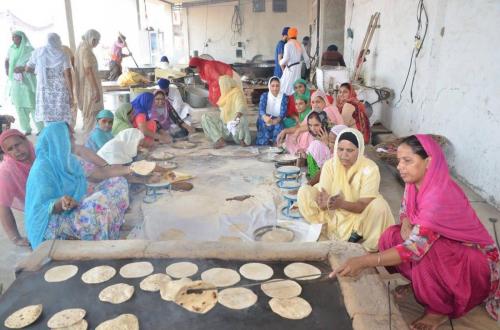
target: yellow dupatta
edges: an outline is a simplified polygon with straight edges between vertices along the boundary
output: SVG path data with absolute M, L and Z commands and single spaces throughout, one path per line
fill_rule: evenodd
M 242 90 L 238 86 L 237 82 L 232 78 L 226 75 L 224 75 L 219 78 L 219 83 L 221 95 L 217 103 L 221 111 L 220 117 L 222 121 L 226 124 L 230 121 L 235 119 L 236 114 L 239 112 L 243 112 L 246 107 L 246 102 Z

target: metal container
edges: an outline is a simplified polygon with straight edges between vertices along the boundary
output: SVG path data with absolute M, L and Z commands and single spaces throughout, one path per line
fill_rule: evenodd
M 129 103 L 130 101 L 130 92 L 128 91 L 113 91 L 109 92 L 105 92 L 103 96 L 104 108 L 107 109 L 114 111 L 121 105 L 125 103 Z
M 268 78 L 273 77 L 275 64 L 273 60 L 269 60 L 261 62 L 253 63 L 235 63 L 231 64 L 232 68 L 239 74 L 243 76 L 244 75 L 251 79 L 260 78 Z
M 207 106 L 208 104 L 208 94 L 209 96 L 208 90 L 198 86 L 187 86 L 185 89 L 186 97 L 187 99 L 187 103 L 193 107 L 194 108 L 202 108 Z

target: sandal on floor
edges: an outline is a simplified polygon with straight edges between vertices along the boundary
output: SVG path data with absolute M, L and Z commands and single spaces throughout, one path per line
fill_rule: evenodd
M 193 189 L 193 184 L 192 184 L 188 182 L 177 182 L 171 184 L 171 189 L 175 191 L 189 191 Z

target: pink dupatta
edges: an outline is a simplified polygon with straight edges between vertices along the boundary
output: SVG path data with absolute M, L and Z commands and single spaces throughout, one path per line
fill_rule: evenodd
M 415 184 L 406 184 L 403 208 L 405 214 L 413 225 L 421 225 L 449 239 L 473 245 L 480 249 L 486 256 L 490 270 L 490 293 L 486 301 L 486 310 L 497 321 L 500 308 L 500 269 L 499 252 L 492 238 L 471 206 L 466 195 L 449 174 L 448 167 L 444 154 L 437 142 L 429 135 L 416 135 L 431 160 L 423 181 L 418 192 Z
M 0 145 L 4 153 L 3 160 L 0 164 L 0 205 L 6 207 L 12 208 L 20 210 L 24 210 L 24 205 L 26 189 L 26 183 L 32 164 L 17 161 L 7 153 L 3 146 L 3 142 L 8 138 L 14 136 L 25 138 L 24 134 L 14 129 L 10 129 L 3 132 L 0 136 Z M 29 143 L 32 162 L 35 158 L 34 148 L 31 142 Z
M 330 121 L 331 121 L 333 125 L 343 125 L 344 121 L 338 109 L 334 104 L 330 104 L 326 94 L 322 91 L 321 90 L 317 90 L 312 94 L 311 99 L 312 100 L 316 98 L 317 97 L 319 97 L 323 99 L 326 105 L 324 109 L 321 109 L 326 112 Z
M 493 241 L 488 232 L 475 213 L 463 191 L 451 177 L 448 170 L 448 166 L 443 152 L 437 142 L 429 135 L 420 134 L 416 136 L 431 159 L 430 163 L 419 191 L 414 184 L 407 184 L 405 190 L 405 206 L 406 214 L 413 225 L 418 224 L 450 239 L 462 242 L 486 245 L 492 245 Z

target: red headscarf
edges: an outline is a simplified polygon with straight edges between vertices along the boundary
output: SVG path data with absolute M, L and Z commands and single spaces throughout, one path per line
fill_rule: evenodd
M 354 89 L 350 83 L 344 83 L 342 87 L 347 87 L 349 91 L 349 97 L 345 100 L 341 100 L 337 96 L 336 103 L 338 108 L 341 114 L 345 104 L 348 103 L 354 106 L 355 110 L 352 115 L 356 123 L 356 127 L 363 135 L 365 143 L 369 143 L 371 135 L 370 124 L 366 111 L 364 104 L 358 100 L 357 95 Z
M 192 57 L 189 62 L 189 67 L 197 67 L 199 70 L 199 75 L 202 80 L 207 82 L 209 87 L 209 100 L 211 104 L 216 105 L 220 97 L 220 89 L 218 81 L 221 76 L 226 75 L 233 78 L 233 70 L 231 66 L 225 63 L 219 61 L 211 60 L 207 60 L 197 57 Z
M 406 184 L 404 201 L 405 212 L 411 223 L 421 225 L 443 236 L 456 241 L 479 244 L 489 245 L 493 244 L 493 240 L 475 213 L 462 189 L 454 182 L 449 173 L 445 157 L 438 143 L 429 135 L 416 135 L 416 136 L 431 159 L 430 164 L 419 190 L 418 191 L 415 184 Z
M 26 139 L 25 135 L 14 129 L 10 129 L 3 132 L 0 136 L 0 146 L 4 153 L 3 160 L 0 164 L 0 206 L 11 207 L 20 210 L 24 210 L 24 204 L 26 189 L 26 184 L 27 178 L 35 157 L 34 147 L 31 142 L 28 141 L 30 147 L 31 161 L 30 163 L 19 162 L 9 155 L 5 149 L 3 144 L 6 139 L 10 137 L 17 136 Z

